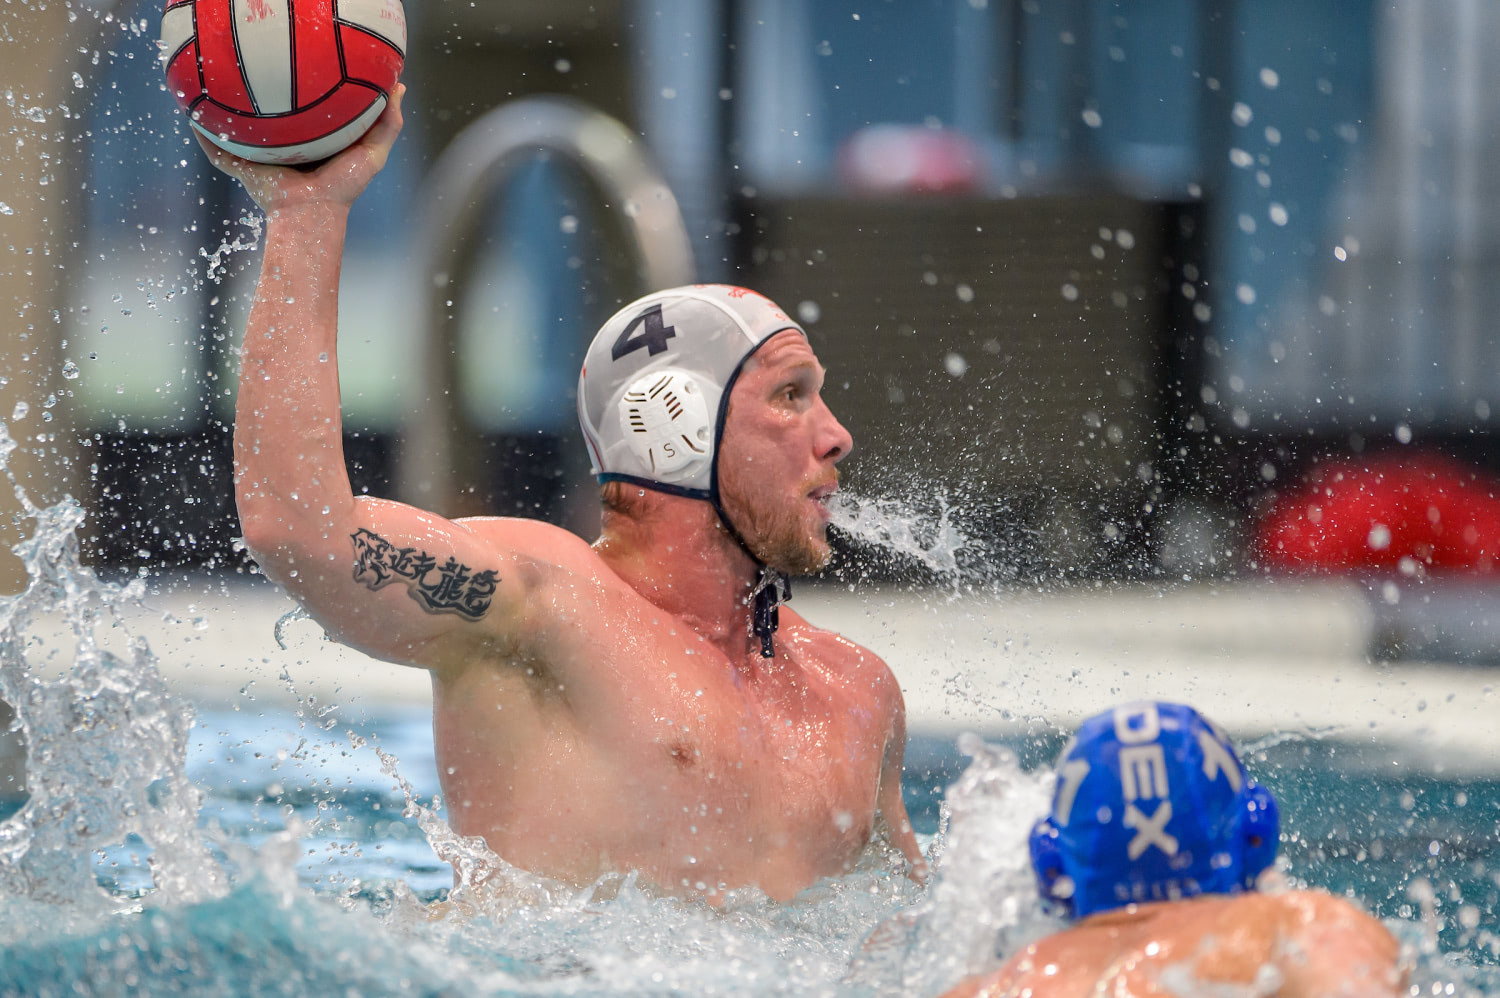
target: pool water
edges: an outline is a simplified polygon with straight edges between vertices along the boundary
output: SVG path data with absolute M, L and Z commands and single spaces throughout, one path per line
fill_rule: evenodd
M 942 804 L 972 762 L 948 738 L 913 737 L 908 754 L 906 802 L 924 845 L 941 850 L 939 882 L 925 893 L 908 884 L 876 851 L 850 876 L 822 883 L 789 906 L 746 895 L 719 912 L 614 882 L 586 892 L 546 886 L 528 904 L 488 900 L 443 921 L 427 921 L 424 904 L 450 898 L 453 868 L 438 858 L 376 748 L 395 758 L 398 775 L 424 801 L 438 792 L 427 711 L 395 708 L 330 724 L 246 709 L 203 711 L 193 720 L 186 773 L 204 795 L 199 819 L 235 886 L 225 895 L 155 908 L 144 844 L 137 839 L 94 857 L 96 875 L 113 893 L 140 898 L 141 909 L 87 916 L 33 903 L 0 902 L 0 994 L 150 993 L 361 994 L 929 994 L 1055 924 L 1039 911 L 1024 863 L 1024 833 L 1047 793 L 1037 771 L 1063 744 L 1058 732 L 1008 739 L 1010 752 L 972 765 L 973 785 L 953 801 L 965 814 L 938 838 Z M 1286 817 L 1285 874 L 1297 881 L 1352 894 L 1397 930 L 1419 963 L 1416 979 L 1424 994 L 1500 994 L 1494 914 L 1500 899 L 1500 780 L 1404 775 L 1378 747 L 1292 740 L 1247 753 L 1247 765 L 1279 797 Z

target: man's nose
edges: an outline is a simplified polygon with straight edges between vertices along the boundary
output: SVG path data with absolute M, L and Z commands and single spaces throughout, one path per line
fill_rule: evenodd
M 852 450 L 853 443 L 852 436 L 820 398 L 819 403 L 820 415 L 817 442 L 817 452 L 820 460 L 828 460 L 836 463 L 846 457 Z

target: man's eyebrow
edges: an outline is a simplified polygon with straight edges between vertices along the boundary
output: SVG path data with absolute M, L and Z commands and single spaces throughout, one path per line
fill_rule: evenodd
M 826 375 L 826 371 L 819 362 L 813 359 L 800 359 L 791 363 L 783 372 L 783 377 L 790 377 L 806 370 L 816 375 Z

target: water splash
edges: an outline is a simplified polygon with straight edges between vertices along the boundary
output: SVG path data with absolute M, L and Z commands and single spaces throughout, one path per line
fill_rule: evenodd
M 80 563 L 75 530 L 84 520 L 83 510 L 69 497 L 46 509 L 35 506 L 6 465 L 17 444 L 0 423 L 0 468 L 10 480 L 24 515 L 36 524 L 32 536 L 14 548 L 30 574 L 26 590 L 0 600 L 0 698 L 12 705 L 27 748 L 26 781 L 29 797 L 23 807 L 0 825 L 0 893 L 57 904 L 120 908 L 136 899 L 100 888 L 92 863 L 93 855 L 143 842 L 147 889 L 160 903 L 179 903 L 222 894 L 224 875 L 195 830 L 201 794 L 187 778 L 184 763 L 190 713 L 169 694 L 146 643 L 130 636 L 120 610 L 141 603 L 140 581 L 122 587 L 103 582 Z M 45 641 L 30 632 L 40 617 L 60 613 L 74 644 L 62 674 L 49 679 L 40 667 Z M 95 632 L 100 623 L 126 636 L 123 654 L 103 647 Z
M 280 616 L 276 621 L 273 628 L 273 636 L 279 648 L 283 651 L 288 650 L 287 635 L 287 628 L 297 621 L 314 619 L 300 604 Z
M 399 772 L 397 758 L 378 747 L 373 749 L 380 760 L 382 771 L 395 781 L 405 800 L 403 816 L 415 819 L 438 858 L 453 867 L 456 883 L 442 907 L 433 911 L 442 915 L 457 914 L 463 917 L 483 916 L 501 919 L 515 912 L 518 906 L 555 906 L 568 903 L 579 890 L 516 868 L 492 851 L 483 837 L 458 835 L 439 813 L 441 798 L 434 798 L 431 805 L 423 804 L 411 784 Z M 364 739 L 349 731 L 350 742 L 357 748 L 363 747 Z M 398 892 L 398 900 L 410 899 L 410 892 Z M 616 877 L 605 877 L 595 888 Z
M 242 233 L 237 233 L 231 238 L 222 239 L 218 247 L 211 252 L 200 246 L 198 255 L 206 261 L 204 273 L 205 279 L 216 284 L 221 283 L 228 270 L 228 260 L 234 253 L 256 250 L 259 246 L 264 220 L 260 215 L 247 214 L 238 219 L 238 223 L 249 230 L 248 239 Z
M 986 743 L 976 735 L 966 734 L 959 738 L 958 749 L 973 760 L 958 780 L 946 790 L 941 828 L 931 848 L 935 878 L 924 900 L 883 923 L 868 938 L 846 981 L 889 994 L 938 994 L 970 975 L 993 969 L 1006 954 L 1061 925 L 1043 915 L 1026 844 L 1032 822 L 1048 808 L 1053 781 L 1051 773 L 1026 773 L 1011 750 Z
M 928 515 L 897 499 L 863 497 L 839 491 L 830 503 L 831 525 L 858 543 L 878 548 L 900 559 L 911 561 L 943 578 L 956 580 L 960 573 L 959 556 L 970 544 L 970 539 L 957 525 L 948 501 L 940 496 L 936 515 Z

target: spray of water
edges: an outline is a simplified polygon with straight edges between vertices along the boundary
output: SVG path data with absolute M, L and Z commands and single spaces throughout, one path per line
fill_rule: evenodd
M 124 655 L 103 647 L 95 631 L 101 624 L 128 635 L 120 610 L 141 601 L 141 583 L 120 587 L 103 582 L 80 563 L 75 531 L 84 518 L 80 506 L 69 498 L 45 509 L 35 506 L 5 465 L 17 444 L 0 423 L 0 469 L 10 480 L 25 516 L 36 524 L 32 536 L 15 548 L 30 576 L 24 592 L 0 601 L 0 698 L 11 704 L 27 747 L 26 784 L 30 796 L 22 808 L 0 825 L 0 893 L 53 903 L 119 905 L 126 899 L 98 887 L 92 856 L 141 842 L 150 889 L 162 903 L 191 901 L 223 893 L 225 878 L 195 829 L 200 795 L 185 773 L 184 758 L 190 715 L 168 692 L 144 642 L 128 638 Z M 38 662 L 48 651 L 29 631 L 40 617 L 60 613 L 73 638 L 69 664 L 60 676 L 48 679 Z
M 870 498 L 839 492 L 830 505 L 831 525 L 859 544 L 878 548 L 895 558 L 913 563 L 945 579 L 956 580 L 960 573 L 959 555 L 971 541 L 957 525 L 947 500 L 940 498 L 936 515 L 925 515 L 913 509 L 909 504 L 893 498 Z
M 221 284 L 228 271 L 229 259 L 233 254 L 252 251 L 258 248 L 264 221 L 263 217 L 253 214 L 247 214 L 238 220 L 239 224 L 248 230 L 248 235 L 237 233 L 231 238 L 223 238 L 216 249 L 211 252 L 200 246 L 199 256 L 206 261 L 204 272 L 205 279 L 216 284 Z
M 946 793 L 940 830 L 931 847 L 935 876 L 927 895 L 916 905 L 883 922 L 867 939 L 846 981 L 887 994 L 939 994 L 965 977 L 993 969 L 1004 956 L 1060 925 L 1044 916 L 1029 864 L 1026 839 L 1032 822 L 1048 808 L 1053 776 L 1025 772 L 1014 753 L 967 733 L 959 739 L 959 749 L 973 761 Z

